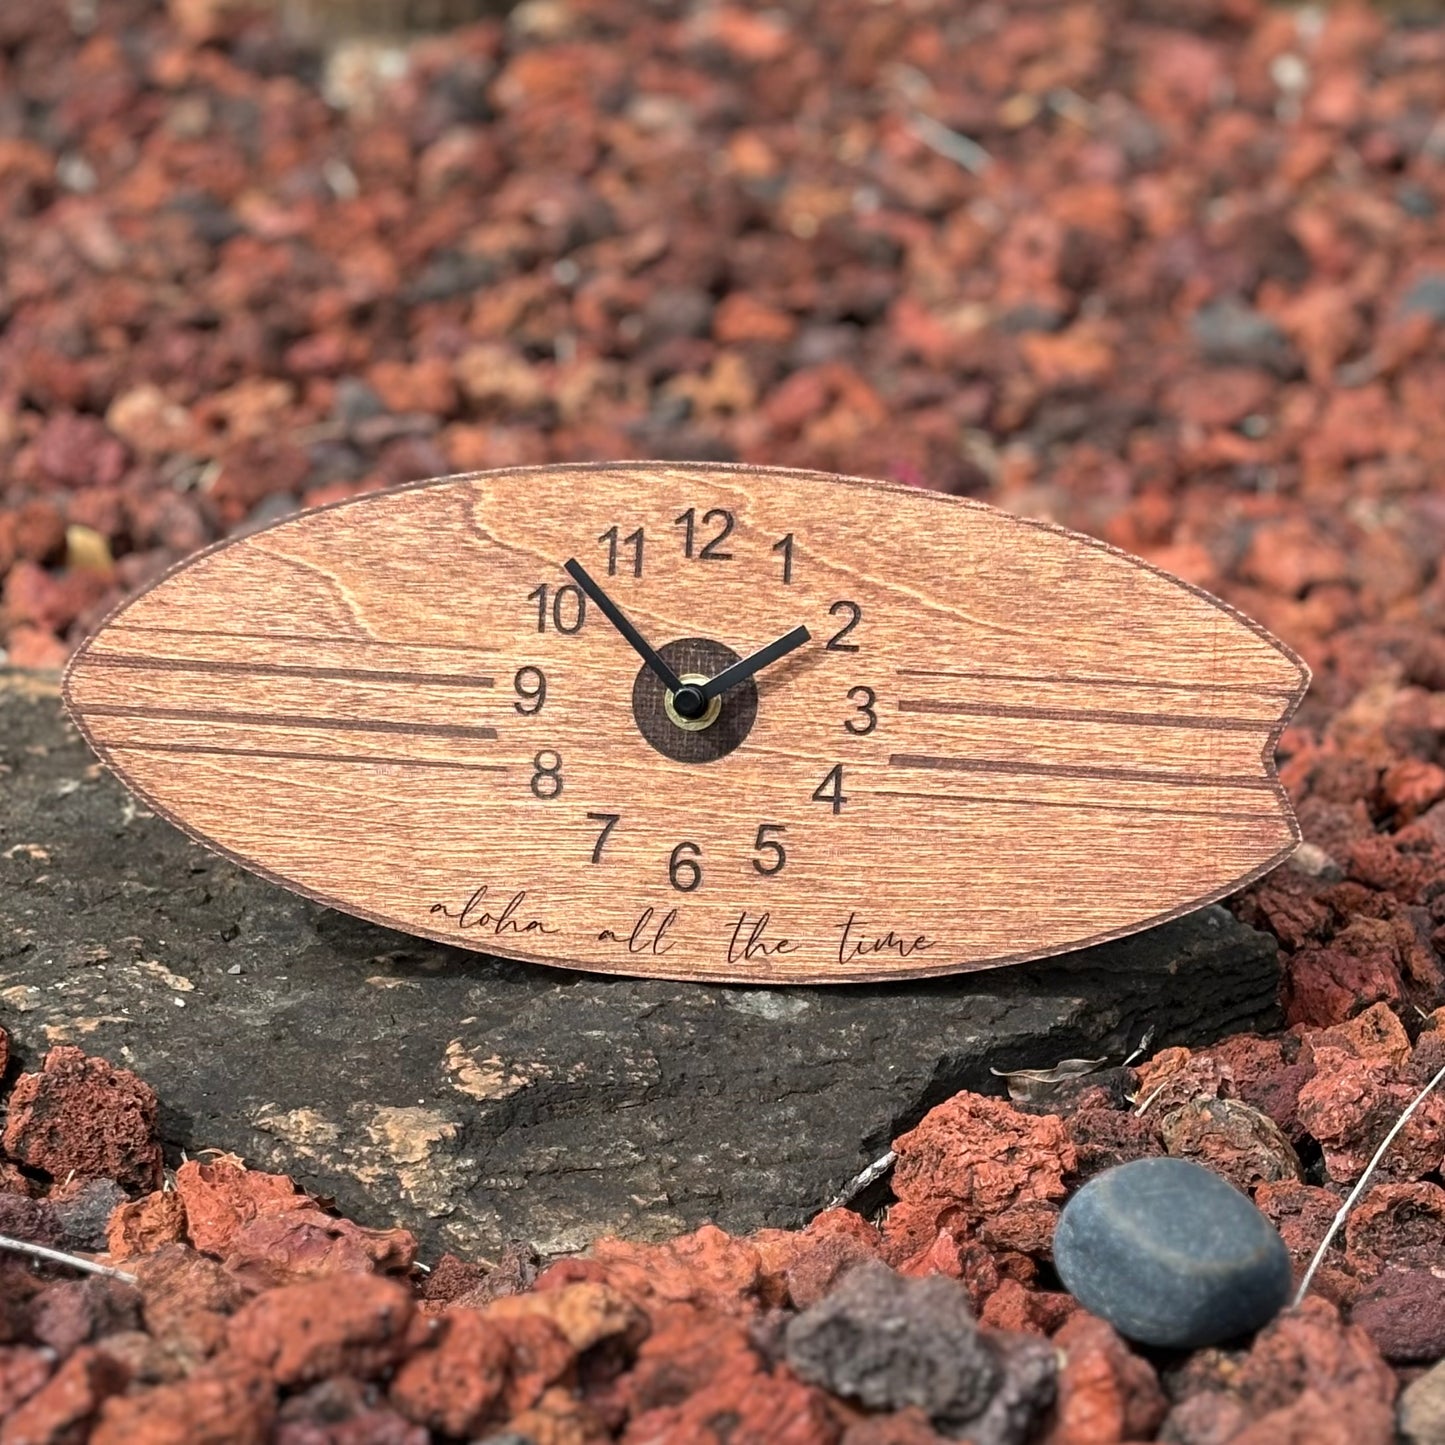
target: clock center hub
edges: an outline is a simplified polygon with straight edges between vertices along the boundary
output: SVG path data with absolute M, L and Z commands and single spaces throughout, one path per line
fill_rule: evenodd
M 675 640 L 660 647 L 657 651 L 685 685 L 674 694 L 645 665 L 637 672 L 632 692 L 632 711 L 639 731 L 652 748 L 674 761 L 706 764 L 734 751 L 746 738 L 757 718 L 758 694 L 754 679 L 749 679 L 718 698 L 703 700 L 700 686 L 741 659 L 735 651 L 712 639 L 695 637 Z
M 680 679 L 684 686 L 676 692 L 665 694 L 664 706 L 670 720 L 677 726 L 689 731 L 701 731 L 713 725 L 721 714 L 722 700 L 717 697 L 707 700 L 699 690 L 709 679 L 700 673 L 683 674 Z

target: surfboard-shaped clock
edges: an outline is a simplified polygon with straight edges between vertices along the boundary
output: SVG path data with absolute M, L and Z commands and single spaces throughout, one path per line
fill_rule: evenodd
M 201 553 L 119 609 L 76 655 L 65 679 L 65 701 L 91 745 L 141 799 L 197 839 L 253 871 L 323 903 L 399 929 L 487 953 L 616 973 L 772 983 L 850 982 L 940 974 L 1031 959 L 1136 931 L 1226 895 L 1285 859 L 1300 835 L 1272 763 L 1275 741 L 1309 681 L 1303 663 L 1259 626 L 1213 597 L 1097 540 L 968 501 L 872 481 L 752 467 L 655 463 L 519 469 L 429 481 L 303 513 Z

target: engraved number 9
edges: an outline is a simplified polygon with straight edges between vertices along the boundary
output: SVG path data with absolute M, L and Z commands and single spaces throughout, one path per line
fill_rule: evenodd
M 547 684 L 545 676 L 540 668 L 528 665 L 517 670 L 514 679 L 514 688 L 520 700 L 512 704 L 518 713 L 525 716 L 535 715 L 541 710 L 546 700 Z

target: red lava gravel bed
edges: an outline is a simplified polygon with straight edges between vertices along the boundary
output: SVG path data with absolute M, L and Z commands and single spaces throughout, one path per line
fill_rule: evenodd
M 522 1244 L 486 1265 L 446 1256 L 422 1272 L 408 1231 L 368 1229 L 331 1214 L 285 1177 L 250 1171 L 231 1155 L 184 1162 L 161 1182 L 154 1093 L 133 1074 L 63 1045 L 10 1089 L 0 1168 L 0 1234 L 93 1253 L 128 1276 L 78 1278 L 0 1252 L 0 1445 L 251 1445 L 417 1445 L 460 1438 L 549 1445 L 915 1445 L 960 1438 L 982 1445 L 1096 1445 L 1157 1439 L 1180 1445 L 1391 1445 L 1397 1391 L 1421 1378 L 1440 1407 L 1445 1374 L 1425 1372 L 1445 1350 L 1440 1264 L 1445 1258 L 1445 1097 L 1417 1110 L 1329 1250 L 1310 1296 L 1238 1348 L 1140 1353 L 1056 1287 L 1049 1250 L 1061 1202 L 1081 1183 L 1115 1163 L 1166 1153 L 1204 1163 L 1249 1195 L 1281 1231 L 1300 1275 L 1400 1102 L 1445 1061 L 1445 1008 L 1432 1013 L 1413 1044 L 1390 1008 L 1379 1003 L 1347 1022 L 1270 1039 L 1241 1035 L 1205 1051 L 1168 1048 L 1138 1067 L 1073 1080 L 1028 1106 L 961 1092 L 895 1142 L 894 1201 L 876 1225 L 842 1208 L 823 1211 L 802 1231 L 767 1230 L 736 1239 L 711 1226 L 655 1246 L 603 1238 L 584 1255 L 542 1263 Z
M 338 1220 L 290 1184 L 222 1157 L 163 1169 L 153 1092 L 123 1068 L 59 1047 L 12 1084 L 4 1123 L 0 1233 L 105 1256 L 136 1279 L 86 1278 L 0 1254 L 0 1444 L 371 1445 L 491 1438 L 499 1444 L 905 1445 L 961 1437 L 979 1444 L 1387 1445 L 1401 1385 L 1413 1441 L 1445 1439 L 1441 1328 L 1445 1238 L 1445 1098 L 1415 1112 L 1327 1254 L 1311 1298 L 1238 1349 L 1140 1353 L 1058 1291 L 1048 1252 L 1060 1203 L 1107 1165 L 1161 1151 L 1201 1161 L 1256 1199 L 1302 1268 L 1387 1130 L 1445 1057 L 1445 25 L 1345 5 L 1284 11 L 1246 0 L 1030 4 L 800 0 L 778 6 L 547 0 L 413 47 L 404 73 L 353 48 L 326 63 L 235 3 L 100 0 L 94 5 L 0 4 L 0 643 L 14 666 L 53 668 L 116 599 L 195 547 L 308 505 L 428 475 L 513 464 L 652 456 L 822 467 L 965 494 L 1100 535 L 1224 596 L 1302 652 L 1316 679 L 1279 755 L 1307 840 L 1294 859 L 1232 903 L 1282 944 L 1286 1033 L 1161 1054 L 1026 1104 L 959 1094 L 899 1141 L 893 1203 L 877 1225 L 835 1209 L 802 1230 L 733 1239 L 710 1227 L 660 1246 L 603 1240 L 581 1259 L 415 1262 L 412 1237 Z M 969 1359 L 952 1383 L 916 1363 Z

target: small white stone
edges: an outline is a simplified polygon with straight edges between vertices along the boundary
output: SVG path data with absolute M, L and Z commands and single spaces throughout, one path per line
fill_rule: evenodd
M 1342 871 L 1336 860 L 1320 845 L 1305 841 L 1297 848 L 1288 861 L 1291 868 L 1312 877 L 1342 877 Z

